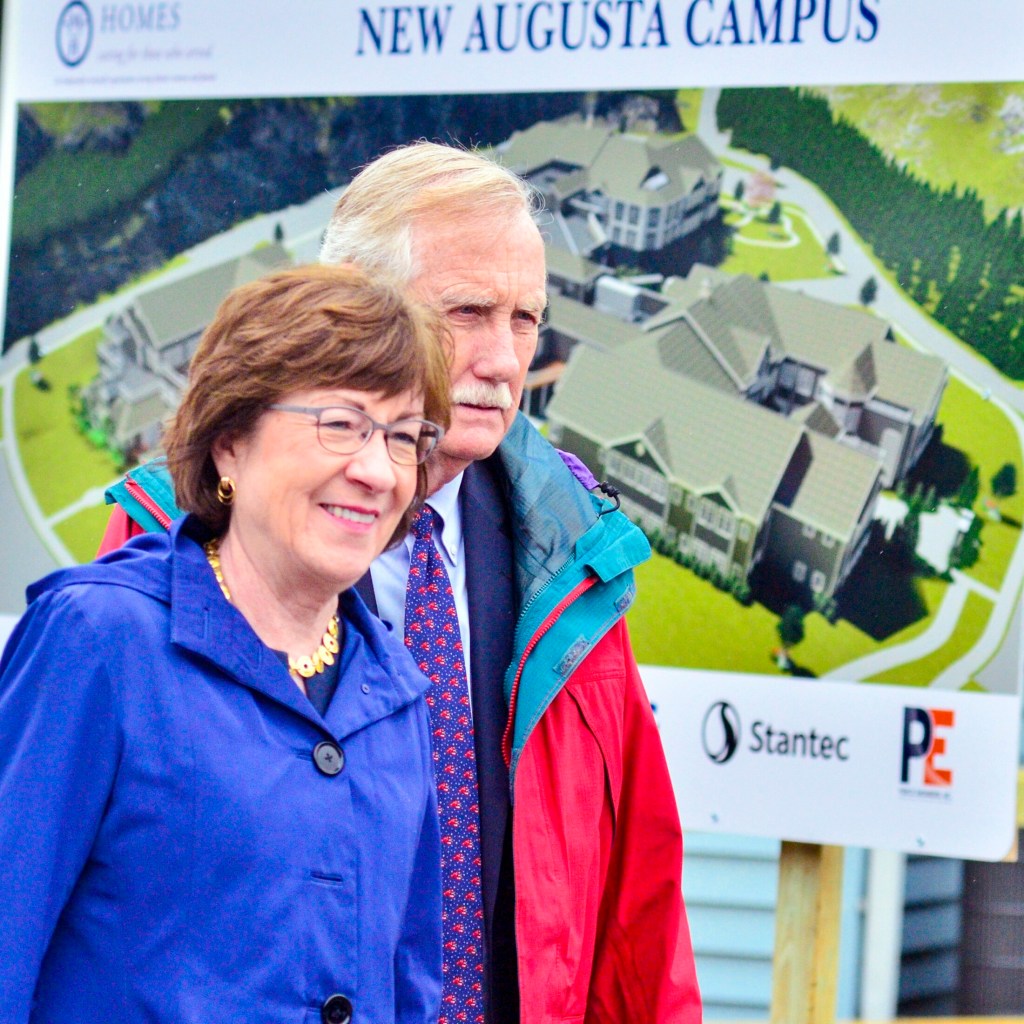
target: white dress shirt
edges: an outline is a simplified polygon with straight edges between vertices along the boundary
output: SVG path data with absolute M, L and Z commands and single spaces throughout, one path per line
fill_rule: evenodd
M 470 635 L 468 625 L 468 602 L 465 565 L 465 551 L 459 497 L 463 473 L 459 474 L 428 498 L 427 502 L 442 520 L 440 531 L 435 524 L 434 543 L 440 553 L 451 583 L 458 618 L 468 682 L 471 686 Z M 406 590 L 414 538 L 410 532 L 403 543 L 379 556 L 371 565 L 370 571 L 380 619 L 400 635 L 404 634 Z

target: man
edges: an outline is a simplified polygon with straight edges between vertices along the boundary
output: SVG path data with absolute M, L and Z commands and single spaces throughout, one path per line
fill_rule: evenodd
M 536 201 L 527 184 L 484 158 L 454 148 L 422 143 L 391 152 L 365 168 L 342 194 L 323 239 L 322 261 L 352 261 L 397 279 L 444 317 L 453 338 L 452 424 L 428 469 L 433 520 L 374 565 L 359 587 L 376 612 L 396 629 L 407 627 L 407 644 L 429 675 L 437 654 L 417 631 L 414 608 L 421 567 L 439 552 L 454 601 L 469 687 L 459 706 L 461 664 L 444 668 L 437 688 L 435 741 L 442 820 L 451 805 L 453 832 L 445 858 L 445 991 L 441 1019 L 533 1024 L 661 1024 L 700 1021 L 700 1002 L 681 892 L 682 842 L 678 816 L 657 729 L 632 655 L 624 615 L 634 595 L 632 568 L 650 554 L 646 541 L 625 517 L 589 494 L 517 409 L 546 303 L 544 248 L 532 217 Z M 159 469 L 145 468 L 114 491 L 132 516 L 151 529 L 174 515 Z M 123 514 L 110 524 L 107 546 L 129 532 Z M 451 761 L 468 731 L 468 745 L 457 768 Z M 453 719 L 444 703 L 455 695 Z

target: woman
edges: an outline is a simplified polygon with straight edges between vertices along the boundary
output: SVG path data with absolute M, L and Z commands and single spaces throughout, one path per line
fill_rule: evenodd
M 0 661 L 0 1015 L 7 1024 L 72 1020 L 79 1024 L 180 1023 L 436 1022 L 440 987 L 440 854 L 423 675 L 351 588 L 383 548 L 405 536 L 413 501 L 425 493 L 424 461 L 449 423 L 447 362 L 435 321 L 353 268 L 309 267 L 280 272 L 234 291 L 219 309 L 193 360 L 188 389 L 165 440 L 179 505 L 191 513 L 165 533 L 143 536 L 100 562 L 55 573 L 29 589 L 30 605 Z

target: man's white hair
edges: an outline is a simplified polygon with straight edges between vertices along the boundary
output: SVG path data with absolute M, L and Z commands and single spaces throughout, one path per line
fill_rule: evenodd
M 525 213 L 531 216 L 543 206 L 539 192 L 520 177 L 486 157 L 464 149 L 422 141 L 392 150 L 366 166 L 349 184 L 335 206 L 321 245 L 320 262 L 331 264 L 353 261 L 367 271 L 385 274 L 401 285 L 407 285 L 416 275 L 411 232 L 416 219 L 430 216 L 479 217 Z

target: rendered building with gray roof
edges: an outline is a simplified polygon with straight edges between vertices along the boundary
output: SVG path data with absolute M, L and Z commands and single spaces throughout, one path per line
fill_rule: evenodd
M 669 280 L 659 294 L 635 287 L 631 305 L 623 308 L 624 281 L 609 290 L 601 278 L 589 308 L 562 296 L 554 296 L 546 328 L 568 363 L 546 410 L 552 441 L 575 453 L 620 490 L 626 512 L 702 563 L 714 565 L 724 576 L 745 579 L 762 560 L 825 599 L 836 594 L 864 550 L 877 494 L 908 473 L 930 439 L 947 375 L 942 361 L 896 344 L 889 326 L 868 313 L 843 308 L 746 277 L 735 277 L 698 265 L 685 280 Z
M 177 280 L 156 285 L 139 294 L 129 305 L 110 316 L 104 326 L 104 338 L 97 348 L 100 374 L 82 393 L 92 423 L 106 425 L 110 444 L 133 458 L 157 446 L 165 419 L 176 409 L 187 381 L 187 368 L 201 336 L 220 303 L 232 289 L 293 261 L 283 247 L 275 243 Z
M 695 231 L 717 215 L 723 168 L 696 134 L 676 138 L 619 131 L 606 123 L 572 116 L 555 121 L 541 122 L 514 134 L 497 148 L 495 154 L 503 164 L 528 179 L 544 196 L 553 222 L 546 226 L 551 246 L 586 259 L 605 245 L 613 244 L 638 253 L 658 250 Z

